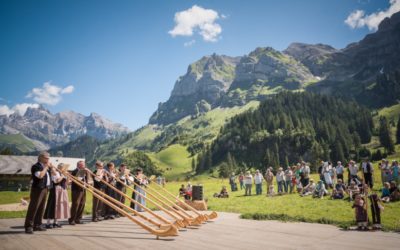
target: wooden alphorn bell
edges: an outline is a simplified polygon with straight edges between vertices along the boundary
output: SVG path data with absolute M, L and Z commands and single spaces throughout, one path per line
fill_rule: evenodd
M 186 212 L 186 211 L 179 206 L 176 206 L 176 204 L 167 199 L 167 198 L 151 187 L 149 190 L 155 193 L 161 197 L 164 198 L 165 202 L 158 197 L 150 192 L 147 192 L 149 195 L 165 206 L 166 206 L 176 213 L 178 214 L 191 224 L 189 225 L 197 226 L 201 225 L 204 220 L 205 222 L 205 220 L 202 216 L 194 217 Z M 167 204 L 165 201 L 169 202 L 172 205 Z M 134 181 L 134 185 L 136 185 L 137 187 L 137 185 Z M 150 187 L 149 185 L 146 185 L 146 187 Z M 133 178 L 137 179 L 135 176 Z
M 133 217 L 133 216 L 120 207 L 121 203 L 114 199 L 108 200 L 98 193 L 102 193 L 102 192 L 87 184 L 80 180 L 76 177 L 70 174 L 66 171 L 63 172 L 63 174 L 76 184 L 89 192 L 95 197 L 112 208 L 116 211 L 144 229 L 150 233 L 156 235 L 158 240 L 159 237 L 178 236 L 178 229 L 174 225 L 170 224 L 164 229 L 154 229 Z
M 197 222 L 181 213 L 180 213 L 157 197 L 148 192 L 147 193 L 151 198 L 145 196 L 130 186 L 125 184 L 121 180 L 117 179 L 118 183 L 119 182 L 129 189 L 133 192 L 134 192 L 138 195 L 144 198 L 151 203 L 164 212 L 177 220 L 177 221 L 182 223 L 184 227 L 188 226 L 189 225 L 197 225 L 201 224 Z M 138 183 L 133 182 L 134 185 L 139 187 L 144 188 L 137 184 Z M 162 203 L 161 204 L 161 205 L 157 203 L 158 202 Z M 170 209 L 170 210 L 164 208 L 166 207 Z M 153 201 L 156 200 L 157 202 Z
M 196 209 L 180 199 L 174 195 L 166 189 L 159 184 L 158 183 L 154 183 L 158 186 L 170 196 L 176 201 L 184 206 L 189 210 L 195 213 L 196 215 L 201 216 L 203 217 L 205 221 L 209 220 L 210 219 L 214 219 L 218 217 L 218 214 L 214 211 L 207 215 L 200 212 Z M 151 190 L 152 188 L 155 192 L 155 189 L 151 187 Z M 164 197 L 166 198 L 165 195 Z

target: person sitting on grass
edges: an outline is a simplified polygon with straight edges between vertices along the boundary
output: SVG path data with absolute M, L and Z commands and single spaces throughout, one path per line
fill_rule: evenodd
M 214 197 L 219 198 L 229 198 L 229 196 L 226 186 L 223 186 L 219 194 L 217 193 L 214 194 Z
M 355 181 L 353 179 L 350 183 L 350 185 L 347 190 L 347 192 L 349 196 L 349 201 L 354 201 L 352 200 L 356 197 L 354 196 L 360 193 L 360 188 L 357 186 Z
M 354 203 L 351 207 L 355 209 L 355 216 L 357 224 L 357 229 L 360 230 L 367 230 L 368 220 L 366 203 L 364 199 L 360 194 L 356 194 L 354 198 Z
M 184 185 L 185 184 L 182 184 L 180 189 L 179 190 L 179 195 L 180 197 L 184 197 L 185 200 L 190 200 L 190 195 L 188 195 L 187 191 Z
M 328 193 L 328 192 L 325 187 L 325 185 L 323 181 L 324 180 L 320 180 L 316 186 L 313 194 L 313 198 L 318 198 L 322 199 L 324 195 L 327 195 Z
M 389 187 L 390 195 L 390 201 L 396 201 L 400 200 L 400 191 L 398 187 L 397 188 L 396 183 L 395 181 L 391 181 L 390 184 L 390 189 Z
M 390 200 L 390 186 L 389 182 L 384 182 L 384 187 L 383 185 L 381 199 L 383 202 L 389 202 Z
M 332 192 L 332 196 L 331 194 L 332 199 L 343 199 L 344 197 L 346 188 L 344 184 L 343 183 L 342 179 L 338 179 L 336 184 Z
M 316 186 L 313 179 L 310 179 L 309 184 L 305 187 L 304 188 L 301 195 L 303 197 L 308 195 L 312 195 L 314 193 Z

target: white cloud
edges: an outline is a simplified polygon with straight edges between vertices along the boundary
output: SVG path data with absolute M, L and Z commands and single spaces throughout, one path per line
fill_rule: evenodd
M 354 29 L 357 28 L 361 28 L 365 26 L 367 26 L 369 30 L 377 30 L 379 25 L 381 21 L 387 17 L 389 17 L 393 14 L 399 11 L 400 11 L 400 0 L 390 0 L 390 5 L 388 9 L 386 10 L 376 12 L 369 15 L 368 14 L 367 16 L 363 10 L 356 10 L 351 13 L 344 22 L 349 26 Z
M 6 115 L 8 116 L 12 114 L 17 113 L 21 115 L 21 116 L 25 114 L 26 110 L 30 107 L 31 108 L 38 108 L 39 106 L 39 104 L 25 103 L 20 103 L 22 104 L 17 104 L 13 107 L 11 108 L 6 105 L 0 105 L 0 115 Z
M 196 41 L 194 39 L 188 42 L 185 42 L 184 45 L 184 47 L 190 47 L 194 45 Z
M 31 98 L 36 102 L 40 104 L 55 105 L 61 101 L 63 93 L 64 94 L 69 94 L 73 92 L 75 88 L 71 85 L 64 88 L 54 85 L 51 84 L 51 82 L 45 82 L 42 88 L 34 88 L 27 94 L 26 98 Z
M 194 32 L 197 32 L 203 37 L 204 41 L 211 42 L 216 42 L 220 33 L 222 32 L 221 26 L 217 23 L 215 21 L 220 18 L 219 13 L 211 9 L 205 9 L 199 6 L 195 5 L 189 9 L 179 12 L 175 13 L 174 22 L 175 20 L 175 27 L 168 32 L 172 37 L 179 36 L 192 36 Z

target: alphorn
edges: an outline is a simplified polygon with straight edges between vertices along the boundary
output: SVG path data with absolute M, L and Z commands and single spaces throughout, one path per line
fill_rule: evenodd
M 205 220 L 214 219 L 218 217 L 218 214 L 214 211 L 207 215 L 208 214 L 203 214 L 201 213 L 193 207 L 188 204 L 177 197 L 170 192 L 159 184 L 155 182 L 156 185 L 158 186 L 175 200 L 179 203 L 183 205 L 187 208 L 192 211 L 196 214 L 205 218 Z M 155 189 L 151 187 L 151 189 L 155 190 Z
M 155 229 L 134 218 L 133 216 L 117 205 L 121 205 L 121 203 L 117 201 L 115 201 L 116 204 L 107 200 L 107 199 L 97 193 L 95 188 L 89 185 L 87 185 L 83 182 L 67 172 L 68 171 L 64 171 L 63 174 L 76 184 L 82 188 L 88 191 L 95 197 L 100 200 L 104 203 L 109 206 L 122 215 L 126 217 L 133 222 L 141 227 L 145 230 L 152 234 L 157 236 L 157 240 L 159 237 L 178 236 L 178 230 L 174 225 L 170 224 L 164 229 Z
M 186 226 L 189 225 L 197 226 L 201 224 L 201 221 L 197 220 L 193 218 L 180 213 L 170 206 L 161 200 L 159 198 L 148 192 L 146 193 L 154 199 L 162 204 L 163 206 L 161 206 L 147 197 L 146 197 L 142 194 L 130 186 L 117 179 L 120 183 L 124 185 L 133 192 L 149 201 L 150 201 L 163 211 L 171 215 L 171 211 L 172 212 L 173 212 L 178 216 L 183 219 L 183 220 L 186 224 Z M 144 187 L 140 187 L 137 183 L 133 182 L 134 185 L 142 188 Z M 164 206 L 168 208 L 171 210 L 168 210 L 163 207 Z M 173 215 L 172 216 L 176 217 L 177 216 Z
M 169 224 L 174 224 L 179 227 L 183 227 L 186 225 L 178 218 L 176 218 L 172 217 L 177 221 L 173 222 L 172 222 L 161 216 L 153 212 L 152 210 L 141 204 L 137 201 L 133 199 L 112 185 L 102 179 L 100 181 L 118 193 L 126 198 L 130 201 L 136 204 L 155 217 L 161 221 L 166 223 Z M 159 225 L 155 222 L 138 212 L 130 207 L 125 205 L 126 204 L 120 203 L 123 204 L 125 208 L 137 215 L 150 222 L 157 226 L 161 227 L 161 225 Z M 92 175 L 93 177 L 97 176 L 94 173 L 89 170 L 88 169 L 88 173 Z M 106 174 L 110 175 L 110 173 L 105 170 L 103 170 Z M 115 179 L 118 181 L 118 178 Z
M 166 197 L 156 190 L 154 189 L 150 189 L 166 201 L 168 201 L 171 205 L 171 207 L 178 210 L 185 215 L 185 216 L 190 218 L 195 221 L 199 224 L 200 224 L 208 219 L 206 218 L 201 215 L 195 218 L 178 205 L 175 204 L 175 202 L 170 200 Z

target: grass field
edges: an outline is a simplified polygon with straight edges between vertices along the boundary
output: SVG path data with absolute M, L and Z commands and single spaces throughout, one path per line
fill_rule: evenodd
M 189 153 L 184 146 L 178 144 L 174 144 L 161 151 L 157 153 L 147 153 L 153 162 L 154 161 L 157 166 L 164 171 L 164 176 L 169 180 L 177 180 L 184 179 L 187 174 L 191 172 L 191 159 Z
M 228 186 L 228 180 L 203 176 L 197 181 L 192 181 L 193 185 L 200 184 L 204 186 L 204 194 L 208 201 L 209 210 L 240 213 L 242 218 L 251 219 L 271 219 L 285 221 L 296 221 L 317 223 L 332 224 L 345 228 L 354 225 L 354 211 L 351 207 L 352 203 L 346 200 L 330 200 L 327 196 L 322 199 L 314 199 L 309 196 L 305 197 L 301 197 L 297 194 L 290 194 L 272 197 L 266 197 L 264 194 L 259 196 L 254 195 L 250 196 L 244 196 L 244 190 L 230 193 L 230 197 L 226 199 L 213 198 L 213 194 L 219 192 L 222 186 Z M 390 231 L 400 231 L 400 202 L 384 204 L 385 209 L 381 216 L 384 229 Z M 0 192 L 0 204 L 19 203 L 21 196 L 28 196 L 29 192 Z M 0 212 L 0 218 L 17 218 L 25 216 L 25 211 L 19 212 Z M 181 184 L 187 184 L 184 182 L 174 182 L 167 182 L 166 188 L 176 195 Z M 379 171 L 375 171 L 375 186 L 374 191 L 379 193 L 381 187 Z M 85 213 L 90 215 L 92 204 L 92 197 L 88 192 Z M 314 173 L 311 177 L 317 180 L 318 178 Z M 154 183 L 153 187 L 159 189 Z M 150 205 L 150 208 L 155 209 L 155 207 Z M 265 192 L 265 184 L 262 190 Z M 132 193 L 128 191 L 128 196 Z M 253 194 L 255 190 L 253 186 Z

